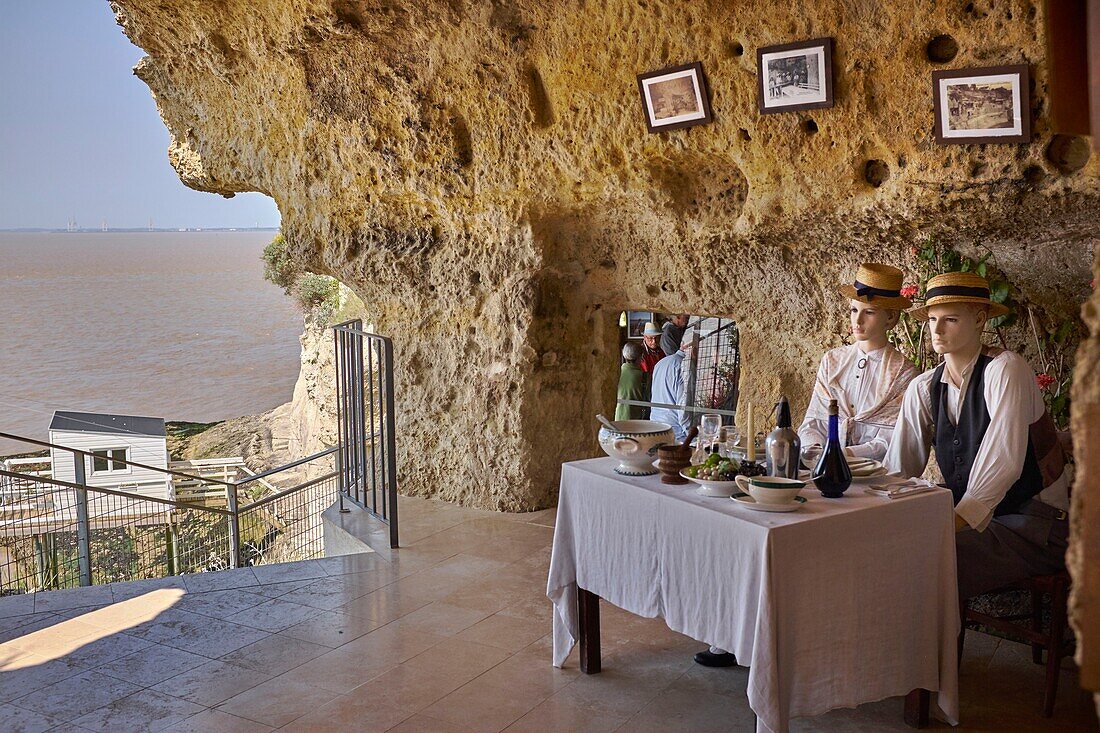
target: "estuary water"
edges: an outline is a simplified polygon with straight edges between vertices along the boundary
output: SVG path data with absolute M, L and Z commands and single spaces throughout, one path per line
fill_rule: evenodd
M 104 233 L 0 233 L 0 431 L 44 439 L 54 409 L 155 416 L 171 420 L 212 421 L 261 412 L 290 400 L 299 368 L 301 314 L 281 289 L 263 280 L 260 254 L 274 232 L 178 232 Z M 17 448 L 0 439 L 0 456 Z

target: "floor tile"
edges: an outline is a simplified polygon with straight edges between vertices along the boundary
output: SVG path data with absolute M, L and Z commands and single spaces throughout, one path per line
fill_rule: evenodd
M 280 631 L 302 622 L 321 613 L 319 609 L 283 600 L 279 598 L 267 600 L 254 607 L 230 616 L 229 620 L 235 623 L 273 633 Z
M 163 729 L 163 733 L 268 733 L 275 729 L 270 726 L 252 721 L 217 710 L 206 710 Z
M 73 723 L 85 729 L 102 733 L 113 733 L 117 731 L 158 731 L 202 711 L 202 706 L 151 690 L 141 690 L 76 719 Z
M 300 623 L 282 630 L 279 635 L 292 637 L 333 648 L 341 646 L 384 625 L 368 617 L 354 614 L 344 610 L 330 612 L 325 611 Z
M 302 587 L 312 582 L 316 582 L 317 579 L 310 579 L 282 582 L 242 587 L 240 590 L 267 598 L 277 598 L 289 592 Z
M 111 588 L 106 585 L 93 586 L 49 591 L 41 591 L 33 594 L 35 607 L 35 612 L 56 611 L 66 609 L 108 605 L 114 601 Z
M 38 713 L 8 704 L 0 704 L 0 723 L 6 733 L 42 733 L 58 726 L 62 721 Z
M 396 705 L 384 700 L 373 699 L 361 694 L 350 694 L 340 696 L 297 719 L 288 725 L 280 729 L 280 733 L 346 733 L 352 731 L 386 731 L 408 719 L 413 713 L 409 706 Z
M 330 651 L 330 647 L 276 633 L 252 644 L 236 650 L 223 656 L 221 661 L 258 672 L 270 677 L 276 676 L 302 665 Z
M 255 586 L 259 583 L 251 568 L 240 568 L 231 570 L 198 573 L 182 575 L 181 577 L 188 592 L 197 593 L 218 590 Z
M 477 678 L 444 697 L 423 711 L 428 716 L 453 723 L 476 733 L 496 733 L 505 729 L 543 701 L 547 696 L 534 692 L 529 688 L 523 691 L 498 686 Z
M 33 691 L 12 701 L 16 706 L 63 720 L 69 721 L 98 709 L 139 690 L 140 686 L 96 672 L 86 672 Z
M 66 620 L 63 616 L 59 614 L 42 612 L 23 616 L 15 617 L 20 623 L 13 623 L 0 631 L 0 645 L 5 645 L 9 642 L 20 638 L 36 631 L 56 625 Z
M 627 715 L 597 711 L 576 706 L 566 701 L 551 697 L 541 703 L 504 730 L 510 733 L 561 733 L 566 730 L 570 733 L 604 733 L 615 730 L 627 720 Z
M 328 574 L 323 566 L 314 560 L 307 560 L 285 563 L 264 564 L 253 566 L 252 570 L 259 584 L 281 583 L 290 581 L 325 578 Z
M 34 594 L 26 593 L 21 594 L 16 594 L 0 596 L 0 619 L 31 614 L 34 612 Z
M 154 590 L 163 589 L 186 589 L 182 576 L 169 576 L 160 578 L 111 583 L 107 587 L 111 588 L 113 602 L 118 602 L 143 595 Z
M 458 634 L 458 638 L 498 647 L 510 651 L 518 651 L 546 634 L 547 628 L 546 623 L 496 614 L 481 621 Z
M 91 669 L 150 647 L 152 643 L 139 638 L 122 633 L 114 633 L 84 644 L 62 658 L 70 661 L 76 665 Z
M 330 575 L 339 575 L 365 572 L 388 567 L 388 563 L 376 553 L 370 552 L 351 554 L 317 559 L 317 564 Z
M 376 570 L 356 574 L 332 576 L 316 580 L 279 597 L 279 600 L 293 602 L 325 610 L 332 610 L 351 602 L 391 582 L 391 578 L 382 576 Z
M 253 593 L 249 593 L 241 589 L 228 589 L 198 593 L 190 593 L 183 597 L 176 606 L 180 609 L 207 616 L 224 619 L 234 614 L 256 606 L 264 601 L 263 597 Z
M 747 704 L 738 705 L 734 699 L 706 692 L 677 689 L 660 692 L 644 707 L 628 720 L 620 730 L 641 733 L 662 733 L 673 730 L 691 731 L 695 733 L 726 733 L 731 730 L 753 730 L 757 719 Z
M 3 683 L 4 703 L 20 695 L 22 690 L 33 690 L 48 686 L 60 681 L 89 671 L 86 667 L 80 666 L 70 659 L 64 658 L 57 659 L 11 649 L 0 650 L 0 679 Z
M 395 623 L 400 626 L 421 628 L 439 635 L 450 636 L 460 632 L 487 618 L 488 614 L 484 612 L 440 602 L 433 602 L 399 618 Z
M 147 648 L 130 655 L 114 660 L 98 667 L 96 671 L 106 675 L 144 686 L 150 686 L 205 664 L 208 660 L 201 656 L 170 647 L 154 644 Z
M 217 708 L 224 712 L 275 727 L 283 726 L 328 702 L 336 697 L 336 693 L 303 682 L 307 677 L 290 672 L 262 683 L 227 700 Z
M 212 707 L 267 680 L 271 676 L 255 670 L 219 661 L 209 661 L 168 678 L 151 688 L 156 691 L 178 697 L 206 707 Z

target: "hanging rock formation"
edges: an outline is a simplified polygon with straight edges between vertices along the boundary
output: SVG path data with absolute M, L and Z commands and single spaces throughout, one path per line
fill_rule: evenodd
M 844 316 L 835 288 L 865 258 L 912 266 L 910 246 L 929 233 L 968 251 L 984 242 L 1025 297 L 1057 314 L 1073 316 L 1087 292 L 1100 223 L 1100 157 L 1087 141 L 1055 138 L 1049 119 L 1040 3 L 1003 0 L 960 3 L 825 1 L 784 6 L 772 2 L 575 0 L 121 0 L 114 4 L 123 31 L 148 54 L 134 71 L 150 86 L 173 140 L 168 156 L 187 186 L 223 195 L 259 190 L 277 200 L 287 238 L 303 268 L 337 277 L 363 299 L 373 323 L 396 342 L 402 490 L 490 508 L 532 510 L 554 502 L 561 460 L 594 455 L 595 412 L 611 410 L 617 373 L 618 315 L 624 309 L 720 314 L 740 321 L 749 397 L 764 403 L 782 389 L 803 405 L 820 350 L 838 344 Z M 1033 144 L 937 146 L 932 137 L 931 72 L 935 69 L 1025 62 L 1032 66 Z M 761 46 L 823 36 L 835 37 L 835 108 L 764 116 L 757 111 L 756 50 Z M 635 74 L 697 59 L 704 63 L 715 123 L 680 131 L 648 134 L 642 116 Z

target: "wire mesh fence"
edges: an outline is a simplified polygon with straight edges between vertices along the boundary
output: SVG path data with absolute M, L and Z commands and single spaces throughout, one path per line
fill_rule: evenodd
M 338 500 L 339 490 L 333 448 L 258 475 L 249 473 L 235 483 L 184 476 L 201 487 L 205 502 L 183 502 L 167 498 L 85 485 L 79 470 L 77 483 L 58 480 L 39 470 L 35 475 L 0 469 L 0 595 L 219 570 L 245 565 L 306 559 L 323 555 L 322 512 Z

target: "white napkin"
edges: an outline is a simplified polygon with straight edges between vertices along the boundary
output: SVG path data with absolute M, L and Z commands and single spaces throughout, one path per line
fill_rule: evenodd
M 932 483 L 920 478 L 904 479 L 896 477 L 880 481 L 873 486 L 865 489 L 866 493 L 893 499 L 931 491 L 937 487 Z

